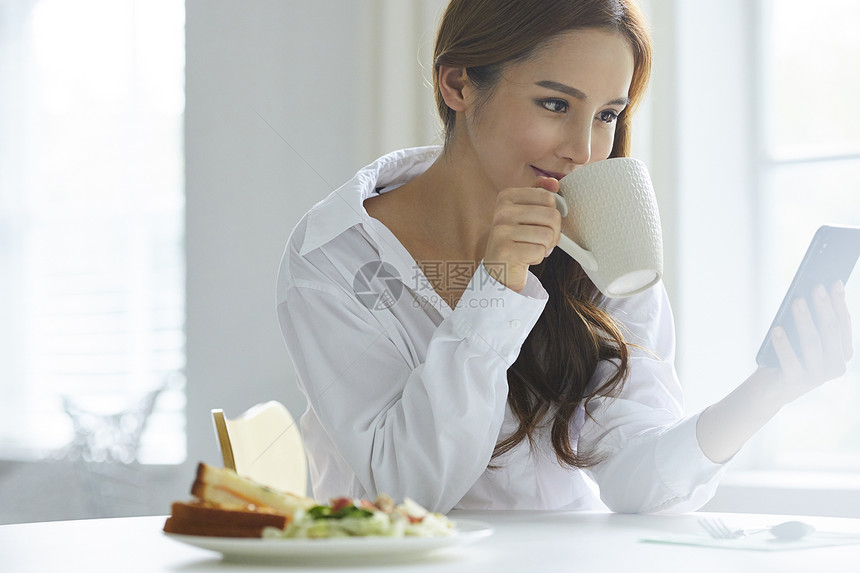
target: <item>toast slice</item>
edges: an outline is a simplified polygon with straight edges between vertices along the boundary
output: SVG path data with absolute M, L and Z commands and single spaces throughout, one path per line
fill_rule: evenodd
M 230 508 L 242 507 L 251 505 L 257 508 L 268 508 L 276 512 L 291 516 L 299 509 L 306 510 L 318 504 L 313 499 L 275 490 L 244 477 L 240 476 L 234 471 L 224 468 L 216 468 L 200 462 L 197 471 L 196 478 L 192 486 L 191 493 L 200 500 Z
M 198 535 L 224 537 L 261 537 L 264 528 L 269 527 L 284 529 L 291 521 L 291 517 L 281 514 L 262 511 L 234 510 L 214 507 L 201 502 L 173 502 L 171 516 L 165 521 L 164 532 L 188 535 Z

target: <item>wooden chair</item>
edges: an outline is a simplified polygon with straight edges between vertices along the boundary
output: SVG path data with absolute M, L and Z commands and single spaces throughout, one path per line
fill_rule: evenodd
M 307 495 L 307 460 L 299 428 L 287 409 L 276 400 L 256 405 L 234 419 L 226 418 L 222 409 L 211 410 L 217 437 L 221 449 L 224 466 L 234 470 L 239 474 L 276 489 L 300 495 Z

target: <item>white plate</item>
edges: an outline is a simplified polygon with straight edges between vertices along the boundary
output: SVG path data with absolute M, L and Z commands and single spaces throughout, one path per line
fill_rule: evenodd
M 385 557 L 398 556 L 419 557 L 438 550 L 472 543 L 492 535 L 493 529 L 486 523 L 468 520 L 456 520 L 457 530 L 453 536 L 437 537 L 408 537 L 398 538 L 376 537 L 360 537 L 317 539 L 258 539 L 199 536 L 164 533 L 170 538 L 186 544 L 220 553 L 228 560 L 281 560 L 338 559 L 360 557 Z

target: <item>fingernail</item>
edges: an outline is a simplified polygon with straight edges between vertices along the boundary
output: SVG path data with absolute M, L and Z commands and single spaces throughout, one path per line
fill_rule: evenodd
M 798 299 L 795 304 L 798 311 L 804 313 L 808 312 L 808 307 L 806 302 L 805 299 Z
M 843 282 L 840 280 L 836 282 L 835 287 L 835 292 L 838 294 L 843 294 L 844 292 L 844 286 Z
M 784 330 L 780 327 L 775 327 L 773 330 L 773 334 L 774 338 L 779 339 L 783 339 L 785 336 Z
M 818 285 L 815 290 L 815 294 L 818 299 L 822 301 L 826 299 L 827 295 L 826 291 L 823 285 Z
M 549 257 L 551 253 L 552 253 L 554 248 L 549 248 L 546 252 L 546 253 L 545 257 Z

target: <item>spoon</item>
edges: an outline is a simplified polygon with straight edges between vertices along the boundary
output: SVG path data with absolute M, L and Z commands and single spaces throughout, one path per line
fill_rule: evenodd
M 815 528 L 811 525 L 800 521 L 787 521 L 773 526 L 764 530 L 768 532 L 779 540 L 788 541 L 793 541 L 802 539 L 815 532 Z
M 752 529 L 741 529 L 733 530 L 728 527 L 720 519 L 706 519 L 699 522 L 702 527 L 714 538 L 719 539 L 736 539 L 757 533 L 768 532 L 780 541 L 793 541 L 802 539 L 816 531 L 815 528 L 809 524 L 799 521 L 789 521 L 777 524 L 771 527 Z

